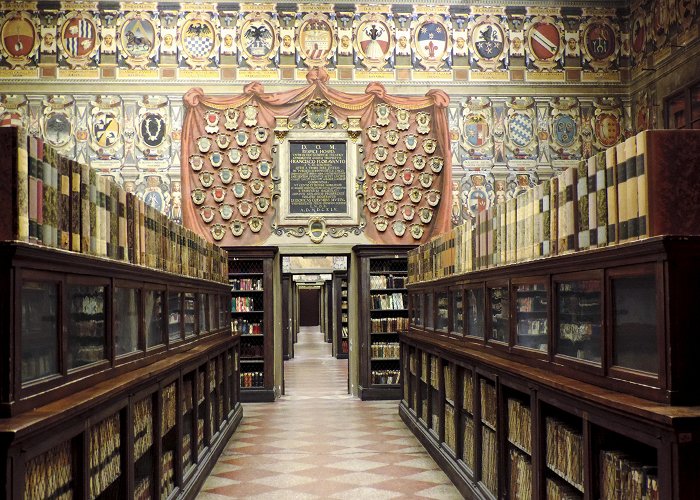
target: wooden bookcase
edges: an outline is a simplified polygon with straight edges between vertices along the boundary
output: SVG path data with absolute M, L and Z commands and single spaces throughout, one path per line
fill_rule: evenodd
M 277 250 L 273 247 L 237 247 L 225 249 L 229 252 L 229 282 L 231 286 L 231 320 L 232 330 L 241 335 L 240 382 L 242 402 L 270 402 L 275 400 L 273 385 L 273 366 L 274 360 L 273 345 L 273 263 Z
M 230 293 L 226 284 L 190 278 L 90 256 L 20 243 L 0 242 L 3 266 L 0 274 L 1 286 L 8 291 L 0 303 L 0 321 L 6 334 L 2 336 L 2 380 L 0 430 L 0 498 L 46 498 L 58 493 L 72 493 L 73 498 L 193 498 L 242 417 L 238 385 L 239 336 L 231 336 L 228 308 Z M 200 391 L 213 375 L 215 391 Z M 202 405 L 194 400 L 201 393 Z
M 700 292 L 700 237 L 658 237 L 638 242 L 475 272 L 434 281 L 409 285 L 410 331 L 401 335 L 403 392 L 400 415 L 464 494 L 476 498 L 602 498 L 612 487 L 630 492 L 630 498 L 641 498 L 645 491 L 655 490 L 658 498 L 680 499 L 696 497 L 700 491 L 700 478 L 689 472 L 700 460 L 700 414 L 697 392 L 692 386 L 698 375 L 697 358 L 700 342 L 687 331 L 694 322 L 693 298 Z
M 358 259 L 359 291 L 360 382 L 359 393 L 361 399 L 401 399 L 399 344 L 399 332 L 408 327 L 408 299 L 406 291 L 407 273 L 407 252 L 415 246 L 397 246 L 360 245 L 352 247 Z
M 335 299 L 335 306 L 336 316 L 335 320 L 336 324 L 334 348 L 336 359 L 347 359 L 349 354 L 349 328 L 348 324 L 349 312 L 348 289 L 348 277 L 346 271 L 337 271 L 333 273 L 333 288 Z

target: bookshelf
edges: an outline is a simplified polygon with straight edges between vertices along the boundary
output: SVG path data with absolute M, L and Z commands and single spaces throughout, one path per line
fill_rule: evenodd
M 237 247 L 227 249 L 229 253 L 229 282 L 231 289 L 231 314 L 230 318 L 232 331 L 241 335 L 241 344 L 239 382 L 242 402 L 253 402 L 274 401 L 275 397 L 273 386 L 273 283 L 273 263 L 277 250 L 273 247 Z
M 362 399 L 401 399 L 399 333 L 408 329 L 408 299 L 406 291 L 406 284 L 408 272 L 406 254 L 414 246 L 380 246 L 358 245 L 353 248 L 359 263 L 356 267 L 359 273 L 360 292 L 359 323 L 360 353 L 360 383 L 359 394 Z
M 696 379 L 698 341 L 686 332 L 694 317 L 693 298 L 698 288 L 700 238 L 664 236 L 603 248 L 467 273 L 408 285 L 411 323 L 408 332 L 401 335 L 403 392 L 400 415 L 465 496 L 477 498 L 646 498 L 690 498 L 700 489 L 700 479 L 682 472 L 700 461 L 700 448 L 693 437 L 700 429 L 697 393 L 689 382 Z M 431 373 L 434 365 L 442 366 L 442 389 L 435 401 Z M 448 298 L 447 329 L 437 319 L 445 293 Z
M 349 322 L 348 279 L 347 272 L 334 271 L 333 276 L 333 289 L 335 293 L 336 311 L 337 311 L 336 322 L 337 327 L 335 331 L 335 355 L 337 359 L 347 359 L 349 355 Z
M 0 498 L 47 498 L 68 495 L 78 498 L 190 498 L 196 493 L 242 417 L 236 379 L 240 336 L 231 336 L 228 306 L 231 294 L 226 284 L 168 273 L 131 264 L 19 242 L 0 242 L 4 279 L 8 293 L 0 303 L 0 317 L 9 334 L 3 336 L 2 379 L 0 394 L 0 458 Z M 206 377 L 212 360 L 217 374 L 215 392 L 199 392 L 200 373 Z M 179 321 L 170 321 L 172 313 L 179 308 Z M 199 421 L 211 421 L 212 427 L 206 431 Z M 210 408 L 215 408 L 215 419 L 209 420 Z

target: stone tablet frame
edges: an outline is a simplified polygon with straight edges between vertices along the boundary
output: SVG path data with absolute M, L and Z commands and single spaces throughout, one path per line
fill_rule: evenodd
M 359 200 L 362 195 L 362 191 L 357 189 L 358 182 L 357 175 L 361 152 L 361 144 L 352 139 L 345 130 L 301 130 L 295 129 L 289 131 L 285 138 L 277 144 L 274 166 L 274 179 L 276 186 L 277 211 L 276 218 L 276 226 L 308 226 L 310 221 L 320 219 L 328 226 L 360 226 L 360 205 Z M 311 144 L 333 142 L 344 142 L 346 149 L 346 177 L 345 181 L 346 209 L 343 213 L 311 213 L 307 214 L 291 213 L 290 208 L 290 142 L 303 142 Z

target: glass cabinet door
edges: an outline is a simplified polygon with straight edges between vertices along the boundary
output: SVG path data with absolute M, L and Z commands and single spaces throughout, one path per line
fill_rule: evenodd
M 451 325 L 450 329 L 454 334 L 463 335 L 464 331 L 464 299 L 463 290 L 459 289 L 450 291 L 451 311 L 452 309 Z
M 20 321 L 21 337 L 21 379 L 23 383 L 42 378 L 59 372 L 58 323 L 58 305 L 59 283 L 25 281 L 22 286 L 21 293 L 21 317 Z
M 106 294 L 106 287 L 102 285 L 85 285 L 67 284 L 68 339 L 67 368 L 71 369 L 90 364 L 106 359 L 106 310 L 105 306 Z
M 185 337 L 190 337 L 195 335 L 195 316 L 196 310 L 195 297 L 195 293 L 184 293 L 183 315 L 184 323 L 184 329 Z
M 171 342 L 179 340 L 182 338 L 182 292 L 168 292 L 168 331 L 169 339 Z
M 515 310 L 516 332 L 515 345 L 546 352 L 548 348 L 548 293 L 547 286 L 542 283 L 513 284 L 513 289 L 515 296 Z
M 134 352 L 139 350 L 139 328 L 140 290 L 135 288 L 114 287 L 114 334 L 116 354 L 118 356 Z
M 146 347 L 148 348 L 164 344 L 164 308 L 165 292 L 160 290 L 149 290 L 145 292 L 145 309 L 144 313 L 146 332 Z
M 484 289 L 480 287 L 478 288 L 470 288 L 466 290 L 467 327 L 467 335 L 475 337 L 484 338 L 485 334 L 484 315 Z
M 436 293 L 437 310 L 436 313 L 436 323 L 435 328 L 438 330 L 447 331 L 448 329 L 449 312 L 448 293 L 445 291 L 441 291 Z
M 657 324 L 656 291 L 656 282 L 655 275 L 653 273 L 634 276 L 618 276 L 611 279 L 612 303 L 613 348 L 612 365 L 657 375 L 659 362 L 656 328 Z
M 601 364 L 602 293 L 602 285 L 600 280 L 590 279 L 583 280 L 570 280 L 557 282 L 555 286 L 556 300 L 556 353 L 594 363 Z
M 198 293 L 198 333 L 200 334 L 204 333 L 208 331 L 207 324 L 207 295 L 203 293 Z
M 506 286 L 499 286 L 488 288 L 489 306 L 489 313 L 491 324 L 490 339 L 495 341 L 507 343 L 509 340 L 509 328 L 510 324 L 509 317 L 510 302 L 509 297 L 509 288 Z

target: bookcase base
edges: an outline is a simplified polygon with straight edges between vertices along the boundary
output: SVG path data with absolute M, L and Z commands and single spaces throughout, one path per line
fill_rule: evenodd
M 348 359 L 348 353 L 339 353 L 336 355 L 336 359 Z
M 189 500 L 197 497 L 200 489 L 213 468 L 224 449 L 240 423 L 243 416 L 243 406 L 238 402 L 229 419 L 229 422 L 223 430 L 219 432 L 215 443 L 210 446 L 201 464 L 195 470 L 192 477 L 181 491 L 181 498 Z
M 470 499 L 485 499 L 492 498 L 483 495 L 476 484 L 472 482 L 459 465 L 445 451 L 425 427 L 420 424 L 403 402 L 399 406 L 399 415 L 404 422 L 449 478 L 464 497 Z
M 360 386 L 359 391 L 360 400 L 401 400 L 402 392 L 400 387 L 384 388 L 377 388 L 373 387 L 367 388 Z
M 271 389 L 244 389 L 242 388 L 240 392 L 240 401 L 243 403 L 272 402 L 276 401 L 275 400 L 275 392 Z

